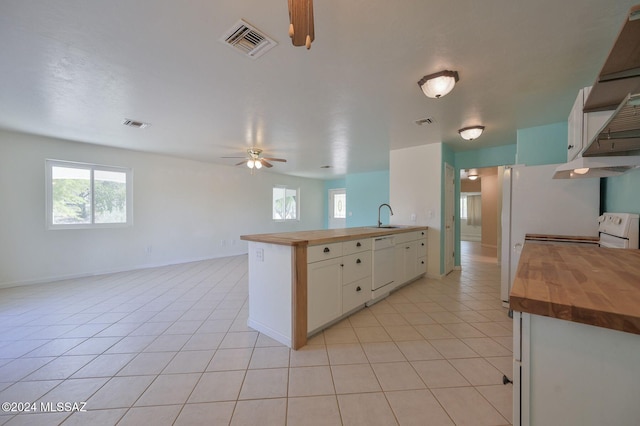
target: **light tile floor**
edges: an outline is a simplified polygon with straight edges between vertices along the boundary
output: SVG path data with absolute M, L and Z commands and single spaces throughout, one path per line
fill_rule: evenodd
M 499 269 L 493 256 L 473 243 L 463 243 L 463 268 L 440 280 L 424 278 L 411 283 L 372 307 L 364 309 L 312 338 L 307 346 L 296 352 L 247 327 L 247 257 L 243 256 L 0 290 L 0 402 L 16 402 L 16 408 L 33 412 L 0 412 L 0 425 L 140 425 L 320 425 L 510 425 L 512 387 L 502 385 L 502 373 L 511 376 L 512 325 L 499 300 Z M 86 412 L 44 412 L 40 403 L 86 402 Z

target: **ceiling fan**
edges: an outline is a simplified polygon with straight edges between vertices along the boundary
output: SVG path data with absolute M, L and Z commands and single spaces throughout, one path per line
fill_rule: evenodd
M 236 164 L 235 166 L 245 164 L 253 171 L 253 169 L 259 169 L 263 166 L 270 168 L 274 166 L 269 161 L 280 162 L 286 162 L 286 159 L 279 158 L 265 157 L 261 157 L 262 149 L 256 148 L 248 148 L 247 151 L 247 157 L 220 157 L 223 158 L 243 158 L 244 160 Z

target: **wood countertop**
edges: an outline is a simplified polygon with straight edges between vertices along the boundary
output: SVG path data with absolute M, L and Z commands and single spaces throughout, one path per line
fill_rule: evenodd
M 249 241 L 294 246 L 302 246 L 331 243 L 360 238 L 368 238 L 414 231 L 427 230 L 427 226 L 398 226 L 393 228 L 362 227 L 319 230 L 264 234 L 242 235 L 240 239 Z
M 510 308 L 517 311 L 572 321 L 640 335 L 640 250 L 603 248 L 586 244 L 582 245 L 546 244 L 529 241 L 524 244 L 514 282 L 510 295 Z

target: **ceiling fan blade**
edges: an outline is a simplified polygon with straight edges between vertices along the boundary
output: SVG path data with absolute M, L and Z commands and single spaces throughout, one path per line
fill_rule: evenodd
M 244 164 L 246 164 L 246 161 L 242 161 L 240 162 L 234 165 L 236 165 L 236 166 Z
M 265 167 L 270 168 L 274 166 L 271 164 L 263 158 L 262 157 L 261 162 Z
M 271 161 L 282 162 L 287 162 L 287 160 L 285 159 L 277 158 L 263 157 L 263 159 Z

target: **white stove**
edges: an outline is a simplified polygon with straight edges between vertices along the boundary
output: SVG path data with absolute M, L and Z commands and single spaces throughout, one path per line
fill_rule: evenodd
M 639 215 L 627 213 L 604 213 L 599 219 L 599 232 L 600 238 L 599 243 L 601 247 L 616 248 L 624 248 L 639 249 Z

